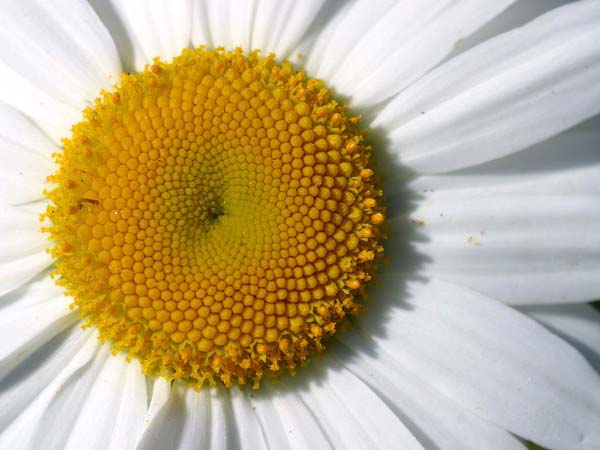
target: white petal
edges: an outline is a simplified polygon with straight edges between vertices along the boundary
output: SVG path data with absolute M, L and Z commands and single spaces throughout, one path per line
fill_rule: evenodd
M 419 2 L 398 2 L 392 9 L 378 17 L 364 10 L 372 7 L 372 2 L 357 2 L 355 14 L 348 14 L 347 19 L 340 24 L 338 33 L 331 38 L 331 51 L 345 58 L 334 57 L 332 63 L 326 65 L 327 77 L 331 77 L 331 83 L 339 92 L 352 97 L 351 104 L 356 107 L 366 107 L 380 102 L 401 91 L 435 66 L 449 54 L 460 39 L 471 34 L 508 7 L 514 0 L 483 2 L 476 0 L 451 1 L 445 0 L 427 0 Z M 344 42 L 347 34 L 354 34 L 361 39 L 350 38 L 352 46 Z M 372 8 L 376 9 L 384 4 Z
M 175 388 L 183 389 L 182 393 L 178 394 L 179 404 L 184 407 L 182 411 L 185 416 L 184 420 L 180 420 L 179 426 L 181 435 L 178 444 L 175 448 L 183 450 L 190 448 L 210 448 L 213 438 L 211 435 L 212 428 L 211 405 L 211 393 L 209 388 L 197 392 L 186 387 L 180 386 Z M 183 403 L 180 402 L 183 398 Z
M 369 2 L 344 2 L 337 7 L 335 12 L 329 19 L 325 27 L 317 37 L 311 49 L 308 53 L 306 63 L 306 69 L 310 75 L 325 80 L 329 84 L 349 53 L 365 35 L 368 31 L 373 29 L 378 23 L 398 2 L 394 0 L 378 0 Z
M 0 296 L 18 287 L 39 273 L 52 263 L 51 257 L 45 251 L 49 243 L 46 236 L 41 232 L 41 224 L 39 220 L 39 214 L 45 210 L 45 202 L 39 202 L 35 204 L 20 207 L 6 206 L 0 206 Z
M 548 211 L 554 224 L 564 219 L 563 233 L 556 226 L 547 229 L 539 207 L 530 208 L 522 203 L 528 199 L 536 204 L 549 205 L 545 198 L 552 197 L 559 202 L 569 203 L 571 198 L 586 198 L 592 201 L 600 195 L 600 155 L 597 150 L 600 143 L 600 133 L 588 131 L 570 131 L 522 152 L 478 166 L 445 175 L 420 177 L 406 184 L 397 179 L 386 185 L 386 191 L 393 198 L 391 205 L 395 205 L 406 194 L 406 189 L 417 193 L 419 208 L 410 214 L 416 222 L 424 220 L 424 227 L 414 227 L 422 237 L 415 245 L 423 255 L 421 269 L 477 289 L 497 299 L 518 303 L 574 301 L 592 300 L 598 297 L 593 270 L 585 270 L 572 278 L 570 273 L 554 271 L 558 264 L 572 271 L 584 268 L 568 263 L 573 260 L 567 253 L 576 252 L 581 240 L 594 239 L 591 235 L 577 236 L 578 226 L 572 228 L 570 222 L 586 221 L 585 216 L 574 217 L 561 207 L 556 211 Z M 493 220 L 498 225 L 506 227 L 495 239 L 502 246 L 491 248 L 485 245 L 488 223 Z M 399 228 L 392 233 L 393 247 L 388 247 L 393 262 L 398 260 L 396 249 L 403 249 L 397 233 L 403 233 Z M 517 208 L 521 205 L 521 213 L 515 212 L 512 206 L 505 211 L 501 207 L 511 196 L 518 200 L 513 206 Z M 510 256 L 515 258 L 511 274 L 506 274 L 507 260 Z M 454 207 L 458 203 L 471 210 L 464 216 Z M 517 239 L 520 233 L 531 233 L 531 238 L 524 243 Z M 566 253 L 558 251 L 559 246 L 567 247 L 571 241 L 574 247 Z M 464 245 L 470 237 L 481 246 Z M 395 211 L 391 206 L 390 215 L 402 216 L 404 211 Z M 486 276 L 492 273 L 506 273 L 504 278 Z M 575 279 L 581 279 L 582 285 L 571 285 Z M 400 218 L 397 222 L 401 229 L 405 221 Z M 597 207 L 583 213 L 593 215 Z M 452 246 L 444 246 L 451 237 Z M 522 217 L 511 224 L 516 215 Z M 583 261 L 587 248 L 580 255 Z M 501 204 L 494 200 L 498 194 Z M 520 259 L 526 253 L 525 260 Z M 529 225 L 523 226 L 525 220 Z
M 259 421 L 262 432 L 267 444 L 267 448 L 274 449 L 288 450 L 293 448 L 293 441 L 296 436 L 291 434 L 284 420 L 275 408 L 272 398 L 269 394 L 265 392 L 265 385 L 257 392 L 247 390 L 246 395 Z M 316 435 L 323 436 L 320 432 Z
M 194 19 L 192 27 L 192 41 L 195 46 L 206 45 L 213 48 L 221 46 L 232 48 L 243 43 L 234 43 L 232 36 L 232 26 L 231 22 L 235 11 L 246 11 L 245 20 L 238 24 L 241 30 L 247 30 L 244 34 L 248 33 L 247 44 L 249 44 L 250 32 L 253 22 L 253 12 L 250 8 L 254 7 L 253 2 L 237 2 L 237 4 L 229 1 L 209 0 L 202 1 L 198 0 L 194 10 Z
M 72 430 L 71 426 L 77 418 L 80 406 L 85 400 L 109 353 L 107 346 L 99 349 L 100 345 L 95 334 L 90 333 L 82 347 L 42 391 L 24 410 L 21 414 L 0 436 L 0 448 L 43 449 L 64 449 L 67 441 Z
M 8 203 L 15 204 L 33 201 L 43 198 L 46 177 L 53 172 L 53 163 L 50 155 L 57 150 L 56 145 L 45 136 L 28 118 L 8 105 L 0 103 L 0 178 L 2 182 L 0 186 L 0 204 Z
M 50 301 L 55 302 L 64 298 L 64 288 L 57 285 L 54 280 L 50 277 L 51 269 L 42 272 L 32 279 L 18 288 L 0 297 L 0 310 L 2 315 L 17 314 L 22 310 L 40 305 Z
M 142 375 L 140 363 L 133 359 L 128 365 L 124 379 L 119 380 L 123 385 L 123 392 L 119 403 L 116 407 L 118 411 L 111 437 L 109 448 L 129 448 L 133 449 L 144 428 L 145 422 L 144 420 L 147 407 L 147 382 L 146 377 Z
M 91 335 L 91 331 L 84 332 L 77 323 L 56 335 L 51 333 L 46 334 L 46 343 L 33 351 L 27 351 L 19 356 L 18 365 L 8 374 L 4 369 L 4 362 L 0 363 L 2 374 L 0 378 L 0 410 L 4 413 L 0 414 L 0 436 L 10 423 L 14 421 L 32 402 L 45 387 L 50 384 L 80 349 Z
M 181 53 L 183 49 L 188 47 L 190 43 L 192 12 L 192 0 L 180 0 L 169 2 L 161 0 L 129 0 L 125 2 L 114 0 L 103 1 L 95 0 L 92 4 L 110 31 L 118 45 L 121 58 L 125 67 L 129 70 L 140 71 L 157 56 L 167 61 Z
M 395 363 L 391 357 L 378 345 L 367 338 L 360 337 L 355 331 L 339 334 L 338 338 L 345 346 L 334 345 L 332 350 L 344 366 L 367 384 L 384 399 L 390 407 L 403 421 L 426 448 L 438 448 L 446 450 L 476 450 L 488 448 L 500 448 L 504 450 L 524 449 L 523 445 L 511 434 L 471 413 L 459 404 L 444 395 L 423 380 L 419 375 Z
M 600 195 L 600 185 L 597 181 L 600 176 L 600 132 L 572 130 L 561 134 L 547 141 L 506 157 L 483 164 L 447 174 L 420 176 L 403 185 L 400 172 L 389 170 L 384 175 L 386 182 L 386 194 L 396 197 L 404 196 L 407 189 L 417 193 L 431 191 L 469 191 L 474 193 L 495 192 L 522 194 Z
M 257 417 L 251 405 L 245 396 L 243 391 L 236 387 L 230 389 L 231 404 L 236 423 L 237 432 L 239 439 L 240 448 L 244 450 L 268 450 L 267 444 Z
M 399 263 L 392 269 L 404 272 L 402 257 L 406 255 L 407 237 L 411 231 L 417 234 L 412 239 L 408 238 L 414 252 L 412 266 L 406 266 L 407 271 L 417 270 L 423 275 L 432 276 L 466 286 L 500 301 L 516 304 L 583 302 L 593 300 L 600 296 L 600 286 L 597 282 L 600 265 L 600 212 L 598 195 L 531 194 L 526 190 L 509 193 L 461 189 L 420 194 L 419 204 L 411 214 L 411 223 L 406 217 L 400 216 L 392 220 L 392 230 L 386 246 L 390 259 Z
M 134 448 L 144 425 L 144 417 L 146 410 L 146 387 L 145 378 L 142 374 L 140 365 L 136 360 L 130 364 L 126 362 L 123 355 L 111 356 L 110 355 L 105 361 L 78 411 L 77 418 L 72 427 L 65 449 L 71 449 L 75 450 L 84 448 L 102 450 L 109 448 L 128 450 Z
M 80 0 L 65 0 L 49 3 L 42 1 L 25 0 L 7 2 L 3 7 L 0 23 L 0 39 L 11 44 L 3 45 L 0 51 L 0 99 L 27 114 L 56 141 L 66 136 L 72 124 L 78 120 L 87 102 L 97 97 L 102 89 L 109 89 L 120 77 L 120 66 L 117 51 L 109 34 L 87 2 Z
M 522 26 L 557 7 L 570 2 L 570 0 L 548 0 L 543 2 L 527 1 L 516 1 L 500 15 L 495 18 L 471 36 L 468 36 L 456 43 L 455 48 L 447 58 L 451 58 L 485 41 L 498 35 Z
M 147 428 L 136 448 L 140 450 L 154 449 L 158 450 L 169 449 L 209 448 L 211 438 L 210 434 L 211 426 L 211 406 L 209 389 L 202 389 L 197 392 L 177 382 L 172 385 L 164 379 L 160 378 L 156 380 L 147 419 L 146 420 Z
M 15 368 L 24 358 L 34 353 L 51 339 L 69 326 L 76 322 L 77 318 L 76 313 L 70 310 L 69 306 L 72 300 L 56 290 L 51 281 L 40 281 L 32 290 L 24 289 L 19 290 L 18 300 L 7 308 L 0 309 L 0 377 L 4 376 Z M 35 296 L 45 298 L 41 302 L 29 300 L 22 297 Z M 43 295 L 46 293 L 40 292 L 40 288 L 49 287 L 53 295 Z
M 260 420 L 269 448 L 298 450 L 317 449 L 334 449 L 333 445 L 321 428 L 318 421 L 294 390 L 281 390 L 264 383 L 256 394 L 250 395 L 252 403 Z
M 399 448 L 406 449 L 424 449 L 403 423 L 379 397 L 379 396 L 358 378 L 333 359 L 326 356 L 322 361 L 315 362 L 300 380 L 302 384 L 295 383 L 289 388 L 297 393 L 319 422 L 320 426 L 327 434 L 334 448 L 353 449 L 357 450 L 370 448 L 375 449 Z
M 280 58 L 292 58 L 291 52 L 306 32 L 324 4 L 325 0 L 305 0 L 301 2 L 293 0 L 285 0 L 277 2 L 260 2 L 254 24 L 252 47 L 262 49 L 267 52 L 273 52 Z M 265 30 L 269 30 L 268 35 L 268 43 L 262 45 L 265 41 Z M 272 18 L 271 22 L 261 22 L 266 17 Z M 276 10 L 274 16 L 272 10 Z
M 211 31 L 208 16 L 208 0 L 193 0 L 192 15 L 191 37 L 192 45 L 196 47 L 204 45 L 208 48 L 212 48 L 216 47 L 212 43 Z M 241 23 L 237 24 L 238 26 L 248 30 L 247 32 L 250 33 L 253 16 L 253 13 L 248 19 L 248 24 Z M 228 0 L 222 0 L 222 5 L 223 10 L 229 9 Z M 218 7 L 218 3 L 214 6 Z M 221 45 L 226 45 L 225 43 Z
M 145 420 L 146 427 L 135 449 L 156 448 L 163 444 L 161 437 L 160 428 L 161 416 L 164 416 L 163 410 L 168 409 L 167 403 L 169 403 L 171 391 L 171 384 L 163 378 L 158 378 L 148 383 L 151 388 L 150 402 Z M 171 445 L 175 438 L 174 436 L 167 436 L 163 432 L 162 437 L 165 441 L 165 445 Z
M 515 434 L 550 448 L 586 449 L 600 446 L 600 377 L 581 355 L 562 340 L 531 319 L 507 306 L 484 297 L 470 290 L 440 281 L 402 283 L 401 277 L 384 277 L 380 290 L 375 292 L 372 298 L 388 298 L 396 304 L 373 303 L 371 312 L 359 318 L 360 328 L 366 331 L 394 360 L 467 409 Z
M 179 422 L 184 420 L 182 408 L 176 404 L 181 403 L 181 399 L 175 400 L 174 396 L 171 392 L 171 384 L 161 377 L 154 381 L 154 387 L 148 412 L 146 419 L 146 428 L 136 448 L 140 450 L 171 448 L 176 449 L 175 445 L 177 441 Z M 181 395 L 180 390 L 177 394 Z
M 233 422 L 233 413 L 228 390 L 221 386 L 210 389 L 210 413 L 211 419 L 210 446 L 211 450 L 226 450 L 230 448 L 239 448 L 239 440 Z
M 267 53 L 275 50 L 269 47 L 269 43 L 274 32 L 274 24 L 278 22 L 278 18 L 286 16 L 292 2 L 285 0 L 281 2 L 259 1 L 256 5 L 256 10 L 252 26 L 251 49 L 259 49 Z M 217 24 L 210 23 L 212 35 L 212 28 Z M 218 46 L 219 42 L 213 42 L 213 45 Z
M 254 20 L 254 16 L 256 9 L 256 0 L 249 0 L 242 2 L 238 0 L 231 0 L 228 2 L 229 12 L 229 42 L 225 44 L 231 48 L 240 47 L 246 52 L 251 50 L 252 28 Z M 215 39 L 216 43 L 220 41 Z
M 570 343 L 582 353 L 594 368 L 600 373 L 600 314 L 592 306 L 585 304 L 570 304 L 566 305 L 539 305 L 522 307 L 518 309 L 527 314 L 543 324 L 549 329 Z
M 596 81 L 600 76 L 600 5 L 596 0 L 572 3 L 546 14 L 523 27 L 495 38 L 464 53 L 436 69 L 396 97 L 374 121 L 373 127 L 382 127 L 388 131 L 391 152 L 406 165 L 418 171 L 429 173 L 447 172 L 502 157 L 548 138 L 600 112 L 600 85 Z
M 197 0 L 194 12 L 192 40 L 195 46 L 204 45 L 211 47 L 224 46 L 229 49 L 241 46 L 244 50 L 259 49 L 266 54 L 274 52 L 279 59 L 287 58 L 306 32 L 322 7 L 324 0 L 308 0 L 301 2 L 292 0 L 270 1 L 233 1 L 211 0 L 203 1 Z

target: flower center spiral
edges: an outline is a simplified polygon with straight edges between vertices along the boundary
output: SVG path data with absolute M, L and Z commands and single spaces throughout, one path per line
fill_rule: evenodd
M 72 137 L 64 140 L 64 152 L 55 156 L 60 168 L 49 179 L 55 186 L 46 194 L 52 202 L 44 216 L 54 245 L 50 252 L 56 259 L 55 279 L 72 297 L 87 325 L 98 329 L 102 340 L 140 360 L 145 373 L 170 379 L 182 378 L 197 386 L 220 379 L 226 385 L 258 382 L 263 375 L 275 375 L 303 364 L 311 353 L 322 350 L 326 339 L 342 326 L 346 317 L 359 311 L 365 283 L 371 279 L 381 252 L 379 229 L 384 220 L 380 186 L 371 168 L 369 147 L 364 143 L 357 117 L 350 117 L 318 79 L 309 79 L 286 62 L 278 65 L 270 55 L 198 48 L 185 50 L 169 64 L 157 60 L 141 74 L 124 75 L 115 92 L 103 94 L 72 129 Z

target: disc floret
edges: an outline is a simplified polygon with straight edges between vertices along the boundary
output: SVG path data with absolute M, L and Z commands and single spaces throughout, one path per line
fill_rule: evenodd
M 372 277 L 382 252 L 380 229 L 384 221 L 381 189 L 371 165 L 371 150 L 358 126 L 360 119 L 349 115 L 320 81 L 294 71 L 290 63 L 277 64 L 273 55 L 199 48 L 185 50 L 169 64 L 158 59 L 141 74 L 124 75 L 114 92 L 104 92 L 64 142 L 64 152 L 55 156 L 59 169 L 49 179 L 55 187 L 46 194 L 52 203 L 44 215 L 53 244 L 51 254 L 56 260 L 55 280 L 71 295 L 87 326 L 97 327 L 102 341 L 110 341 L 114 352 L 124 351 L 141 362 L 145 373 L 171 379 L 182 378 L 196 386 L 220 380 L 226 384 L 258 383 L 263 375 L 276 375 L 302 365 L 312 353 L 322 350 L 325 342 L 350 316 L 359 312 L 365 285 Z

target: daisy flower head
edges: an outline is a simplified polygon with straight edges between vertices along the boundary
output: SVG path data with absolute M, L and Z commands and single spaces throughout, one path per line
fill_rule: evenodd
M 599 179 L 600 173 L 600 2 L 397 0 L 216 1 L 6 0 L 0 13 L 0 174 L 0 449 L 232 449 L 524 449 L 530 440 L 551 449 L 600 449 L 600 319 L 590 303 L 600 297 Z

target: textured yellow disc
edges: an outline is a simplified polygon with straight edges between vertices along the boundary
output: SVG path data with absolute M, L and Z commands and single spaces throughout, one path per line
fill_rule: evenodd
M 296 368 L 344 323 L 344 318 L 359 311 L 365 283 L 371 279 L 381 252 L 379 229 L 384 220 L 380 186 L 370 167 L 370 151 L 357 127 L 359 121 L 333 100 L 322 83 L 258 53 L 201 49 L 186 50 L 169 64 L 157 60 L 141 74 L 125 75 L 113 93 L 104 93 L 84 115 L 84 120 L 73 127 L 71 139 L 64 139 L 64 153 L 55 156 L 60 169 L 48 179 L 55 185 L 47 194 L 52 203 L 43 218 L 54 243 L 51 253 L 57 259 L 54 277 L 65 288 L 88 325 L 98 329 L 102 340 L 140 360 L 146 374 L 185 379 L 195 386 L 220 379 L 227 385 L 249 382 L 256 385 L 262 376 Z

